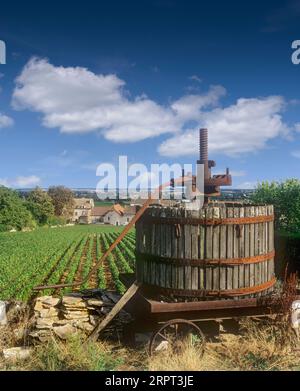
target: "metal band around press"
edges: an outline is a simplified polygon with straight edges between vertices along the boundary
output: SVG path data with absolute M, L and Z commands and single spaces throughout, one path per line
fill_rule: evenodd
M 147 215 L 140 220 L 144 223 L 160 224 L 160 225 L 164 224 L 171 225 L 175 224 L 186 225 L 239 225 L 259 223 L 270 222 L 274 221 L 274 215 L 256 216 L 247 217 L 229 218 L 222 218 L 224 219 L 216 218 L 215 219 L 191 218 L 178 217 L 170 218 Z
M 144 284 L 144 287 L 153 290 L 154 288 L 156 292 L 161 294 L 177 296 L 188 297 L 204 297 L 208 296 L 221 297 L 229 297 L 240 296 L 258 293 L 266 290 L 272 287 L 276 283 L 276 279 L 274 276 L 271 280 L 261 284 L 250 287 L 241 288 L 225 290 L 207 290 L 203 289 L 197 290 L 190 290 L 169 288 L 165 288 L 154 285 L 148 284 Z
M 249 257 L 239 258 L 217 259 L 202 259 L 180 258 L 173 257 L 159 256 L 153 255 L 136 252 L 136 257 L 142 260 L 159 263 L 163 263 L 175 265 L 186 266 L 197 266 L 214 265 L 218 266 L 229 265 L 235 266 L 233 265 L 254 264 L 272 260 L 275 255 L 275 250 L 267 253 Z

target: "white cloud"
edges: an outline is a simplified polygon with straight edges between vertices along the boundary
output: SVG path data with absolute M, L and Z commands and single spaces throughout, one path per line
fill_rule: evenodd
M 9 181 L 7 179 L 1 178 L 0 179 L 0 186 L 10 187 L 9 186 Z
M 300 159 L 300 150 L 294 150 L 296 151 L 292 151 L 291 154 L 293 157 L 298 158 Z
M 248 182 L 244 182 L 240 184 L 233 188 L 240 189 L 255 189 L 257 186 L 258 182 L 256 181 L 257 182 L 251 181 L 246 181 Z
M 32 176 L 18 176 L 17 178 L 10 180 L 6 178 L 0 179 L 0 185 L 7 186 L 5 187 L 25 188 L 33 187 L 39 184 L 41 180 L 40 178 L 34 175 L 30 175 Z
M 256 151 L 265 147 L 270 139 L 280 136 L 285 136 L 291 131 L 281 118 L 286 102 L 281 96 L 270 96 L 263 98 L 239 98 L 232 106 L 220 107 L 220 100 L 227 92 L 222 86 L 211 86 L 207 92 L 190 94 L 185 95 L 167 105 L 161 105 L 144 95 L 133 97 L 125 90 L 125 82 L 113 74 L 106 75 L 96 74 L 83 67 L 56 67 L 44 59 L 34 58 L 27 63 L 17 80 L 12 102 L 15 109 L 27 109 L 41 113 L 44 126 L 51 128 L 58 128 L 65 133 L 99 132 L 107 139 L 114 142 L 134 142 L 169 133 L 169 138 L 157 148 L 161 155 L 172 156 L 198 154 L 198 126 L 209 128 L 210 152 L 224 153 L 231 155 Z M 193 80 L 199 77 L 194 75 Z
M 30 175 L 32 176 L 20 176 L 15 179 L 14 184 L 15 187 L 30 187 L 35 186 L 40 183 L 40 178 L 34 175 Z
M 199 83 L 203 82 L 202 81 L 202 80 L 199 76 L 195 75 L 193 75 L 189 77 L 190 80 L 195 81 Z
M 33 58 L 29 61 L 16 81 L 16 86 L 13 96 L 13 107 L 20 110 L 27 109 L 42 113 L 44 126 L 51 128 L 59 127 L 62 132 L 69 133 L 80 133 L 95 131 L 99 131 L 108 139 L 115 142 L 133 142 L 167 133 L 174 133 L 180 131 L 186 122 L 198 118 L 201 109 L 216 103 L 225 92 L 224 87 L 212 87 L 207 93 L 195 95 L 187 95 L 177 100 L 170 106 L 165 106 L 158 104 L 144 95 L 129 99 L 129 94 L 124 90 L 125 82 L 114 75 L 107 75 L 95 74 L 85 68 L 77 67 L 55 67 L 44 59 Z
M 0 112 L 0 129 L 3 128 L 9 127 L 13 125 L 14 123 L 13 119 L 6 115 Z M 0 79 L 5 75 L 1 73 L 0 73 Z M 0 85 L 0 87 L 0 93 L 2 90 Z
M 300 123 L 295 123 L 294 127 L 297 132 L 300 132 Z
M 0 114 L 0 128 L 3 128 L 12 126 L 14 123 L 13 119 L 1 113 Z
M 223 108 L 216 108 L 208 112 L 202 112 L 200 116 L 201 126 L 209 128 L 209 148 L 210 152 L 224 153 L 228 155 L 233 155 L 255 151 L 264 148 L 269 140 L 279 136 L 284 136 L 288 134 L 290 130 L 287 125 L 283 122 L 281 114 L 285 106 L 285 102 L 283 98 L 279 96 L 272 96 L 264 98 L 240 99 L 233 105 Z M 189 129 L 167 140 L 160 145 L 159 150 L 161 154 L 166 156 L 193 155 L 198 153 L 198 144 L 196 141 L 198 137 L 198 129 Z

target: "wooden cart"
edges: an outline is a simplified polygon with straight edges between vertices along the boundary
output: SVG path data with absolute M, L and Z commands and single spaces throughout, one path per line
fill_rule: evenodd
M 138 332 L 152 332 L 149 347 L 149 353 L 152 354 L 156 350 L 163 346 L 163 341 L 173 344 L 177 344 L 180 339 L 193 335 L 201 347 L 204 352 L 206 337 L 218 331 L 218 326 L 222 321 L 226 324 L 231 323 L 232 327 L 240 318 L 251 317 L 257 318 L 275 316 L 279 311 L 271 297 L 233 300 L 216 300 L 181 302 L 175 302 L 169 303 L 151 299 L 145 290 L 141 286 L 123 308 L 133 316 L 134 320 L 126 328 L 126 335 L 128 339 Z M 134 276 L 127 274 L 120 275 L 122 281 L 126 287 L 132 286 Z M 300 299 L 300 292 L 298 292 L 297 299 Z

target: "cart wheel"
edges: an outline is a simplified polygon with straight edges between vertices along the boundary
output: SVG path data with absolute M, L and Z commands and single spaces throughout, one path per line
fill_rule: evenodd
M 191 321 L 183 319 L 174 319 L 164 324 L 157 332 L 153 333 L 150 341 L 149 350 L 150 355 L 154 354 L 155 352 L 171 348 L 175 352 L 179 352 L 183 347 L 187 345 L 194 346 L 198 347 L 202 356 L 205 348 L 205 337 L 202 331 L 196 324 Z

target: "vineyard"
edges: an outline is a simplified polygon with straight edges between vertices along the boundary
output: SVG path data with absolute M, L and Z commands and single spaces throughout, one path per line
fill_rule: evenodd
M 118 235 L 121 229 L 108 226 L 76 226 L 52 229 L 43 228 L 32 232 L 0 233 L 0 299 L 16 299 L 25 301 L 33 298 L 36 293 L 32 289 L 38 285 L 44 285 L 77 282 L 83 280 L 97 261 Z M 135 233 L 132 229 L 123 240 L 92 276 L 93 277 L 80 288 L 87 289 L 95 288 L 115 290 L 122 294 L 126 289 L 119 279 L 119 273 L 126 272 L 133 272 L 135 264 Z M 43 291 L 43 294 L 60 294 L 69 292 L 72 288 L 65 288 L 64 290 L 58 291 L 54 289 Z

